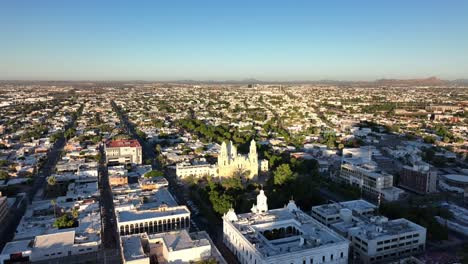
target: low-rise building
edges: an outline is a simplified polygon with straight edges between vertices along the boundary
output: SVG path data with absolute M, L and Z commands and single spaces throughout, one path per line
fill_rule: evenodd
M 362 191 L 371 196 L 380 197 L 388 201 L 398 200 L 404 191 L 393 186 L 393 176 L 377 169 L 377 167 L 373 162 L 365 163 L 355 163 L 351 161 L 344 161 L 341 165 L 340 175 L 339 176 L 340 180 L 348 184 L 359 187 Z
M 362 199 L 359 200 L 355 200 L 337 203 L 313 206 L 311 212 L 312 217 L 328 227 L 332 224 L 342 221 L 341 217 L 342 213 L 342 209 L 346 209 L 350 212 L 355 215 L 369 216 L 373 216 L 378 207 L 377 206 Z
M 176 174 L 177 178 L 182 179 L 189 176 L 199 177 L 208 176 L 216 177 L 218 175 L 217 173 L 217 169 L 216 165 L 213 165 L 205 162 L 195 163 L 192 164 L 187 162 L 181 162 L 183 163 L 178 163 L 176 166 Z
M 106 162 L 112 164 L 142 164 L 142 148 L 140 144 L 137 140 L 115 140 L 107 142 L 105 145 Z
M 128 183 L 128 177 L 125 175 L 110 175 L 109 178 L 109 182 L 110 186 L 114 186 L 127 185 Z
M 121 247 L 124 258 L 124 263 L 139 264 L 144 264 L 149 263 L 150 258 L 156 259 L 158 263 L 192 263 L 198 261 L 209 260 L 211 259 L 220 264 L 226 264 L 226 262 L 217 249 L 206 232 L 189 233 L 185 230 L 181 230 L 154 234 L 146 234 L 146 233 L 123 236 L 121 238 Z
M 224 242 L 241 263 L 255 263 L 259 264 L 270 263 L 348 263 L 349 242 L 344 238 L 297 208 L 293 200 L 286 207 L 277 209 L 269 210 L 266 197 L 262 189 L 257 197 L 257 204 L 253 206 L 252 212 L 238 215 L 231 208 L 223 217 L 223 228 Z
M 312 209 L 312 216 L 319 221 L 326 224 L 339 234 L 348 239 L 351 243 L 351 255 L 353 259 L 358 259 L 363 263 L 383 263 L 401 259 L 424 251 L 426 239 L 426 229 L 406 219 L 400 219 L 390 220 L 383 216 L 374 215 L 377 208 L 376 206 L 363 200 L 355 200 L 346 202 L 314 206 Z

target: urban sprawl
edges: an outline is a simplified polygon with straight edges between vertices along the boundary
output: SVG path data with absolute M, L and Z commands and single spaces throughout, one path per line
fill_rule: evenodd
M 0 90 L 0 263 L 206 263 L 275 263 L 298 264 L 344 263 L 459 263 L 468 261 L 468 88 L 460 85 L 426 85 L 394 83 L 364 84 L 356 83 L 290 84 L 198 83 L 40 82 L 34 83 L 2 82 Z

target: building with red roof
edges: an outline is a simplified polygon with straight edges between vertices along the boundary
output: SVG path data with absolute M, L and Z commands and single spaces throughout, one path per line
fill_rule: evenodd
M 106 163 L 123 164 L 142 164 L 142 148 L 140 144 L 137 140 L 127 140 L 121 139 L 123 140 L 114 140 L 107 142 L 105 146 L 106 158 Z

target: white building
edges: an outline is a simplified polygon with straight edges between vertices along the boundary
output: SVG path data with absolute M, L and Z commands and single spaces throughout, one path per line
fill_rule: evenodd
M 142 148 L 137 140 L 114 140 L 105 144 L 106 161 L 107 163 L 130 164 L 142 164 Z
M 363 200 L 356 200 L 339 203 L 328 204 L 312 207 L 312 217 L 328 225 L 339 234 L 348 239 L 351 243 L 351 253 L 350 258 L 359 260 L 364 263 L 379 263 L 397 260 L 422 252 L 425 248 L 426 234 L 426 229 L 412 222 L 405 219 L 388 220 L 386 217 L 374 215 L 377 208 L 376 206 Z
M 191 263 L 204 260 L 212 259 L 216 261 L 220 264 L 226 264 L 226 262 L 217 249 L 206 232 L 189 233 L 185 230 L 175 231 L 149 235 L 145 233 L 141 234 L 124 236 L 121 237 L 121 247 L 124 258 L 124 263 L 139 264 L 150 264 L 149 259 L 154 258 L 160 263 L 175 263 L 173 264 Z
M 75 230 L 71 229 L 68 231 L 35 236 L 34 239 L 14 241 L 7 243 L 0 256 L 0 263 L 4 263 L 4 261 L 19 260 L 35 262 L 36 261 L 43 261 L 70 256 L 79 255 L 98 251 L 100 246 L 100 241 L 80 241 L 79 234 L 75 234 Z
M 170 207 L 166 205 L 162 205 L 154 209 L 140 210 L 130 209 L 126 210 L 116 211 L 117 220 L 117 224 L 120 235 L 136 234 L 141 233 L 155 233 L 173 231 L 171 230 L 188 229 L 190 226 L 190 210 L 185 206 L 174 206 Z
M 268 210 L 267 198 L 262 190 L 257 197 L 257 205 L 253 206 L 251 213 L 236 215 L 233 208 L 223 216 L 223 226 L 224 242 L 241 263 L 251 263 L 255 264 L 274 263 L 312 264 L 317 263 L 348 263 L 349 242 L 339 235 L 297 208 L 293 200 L 286 207 L 272 210 Z
M 468 175 L 458 174 L 447 174 L 445 175 L 441 175 L 439 178 L 439 187 L 444 190 L 463 194 L 468 188 Z
M 312 217 L 328 227 L 332 224 L 343 221 L 341 218 L 342 213 L 341 209 L 346 209 L 353 214 L 357 215 L 368 216 L 373 216 L 376 210 L 377 210 L 377 206 L 364 200 L 360 199 L 361 200 L 355 200 L 337 203 L 313 206 L 311 212 Z
M 379 263 L 397 260 L 419 253 L 424 252 L 426 239 L 426 229 L 406 219 L 401 219 L 389 220 L 385 217 L 381 216 L 375 216 L 368 218 L 364 217 L 360 219 L 356 217 L 346 219 L 342 222 L 333 224 L 332 228 L 348 238 L 352 242 L 353 258 L 359 259 L 364 263 Z
M 193 176 L 199 178 L 199 177 L 208 176 L 216 177 L 218 173 L 217 174 L 217 169 L 216 165 L 214 165 L 204 162 L 206 163 L 199 163 L 191 164 L 187 162 L 181 162 L 183 163 L 178 163 L 176 166 L 176 174 L 177 178 L 182 179 L 189 176 Z
M 372 196 L 377 197 L 379 196 L 388 201 L 393 201 L 398 200 L 404 191 L 393 186 L 393 176 L 377 169 L 377 165 L 372 162 L 366 163 L 355 163 L 351 160 L 344 160 L 341 166 L 340 174 L 339 176 L 340 180 L 348 184 L 359 187 L 364 192 Z

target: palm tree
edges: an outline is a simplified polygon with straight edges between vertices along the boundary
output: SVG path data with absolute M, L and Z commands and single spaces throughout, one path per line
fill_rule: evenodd
M 47 179 L 47 183 L 51 186 L 55 185 L 57 181 L 56 177 L 54 176 L 49 176 Z
M 56 202 L 53 198 L 51 201 L 51 204 L 54 208 L 54 217 L 56 221 Z
M 79 212 L 77 208 L 73 208 L 72 213 L 72 215 L 74 219 L 78 219 L 79 215 Z

